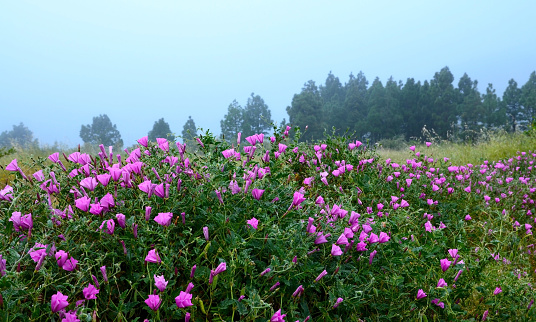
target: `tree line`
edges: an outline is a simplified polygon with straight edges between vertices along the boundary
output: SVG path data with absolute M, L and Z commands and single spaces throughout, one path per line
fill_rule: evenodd
M 377 76 L 370 85 L 362 71 L 356 75 L 350 74 L 348 81 L 343 85 L 339 79 L 330 72 L 327 77 L 325 83 L 318 86 L 311 80 L 305 83 L 300 93 L 294 95 L 291 104 L 287 109 L 290 123 L 303 129 L 308 126 L 301 139 L 309 140 L 322 139 L 325 129 L 330 133 L 333 127 L 339 134 L 347 130 L 362 138 L 374 141 L 402 136 L 407 140 L 420 137 L 424 127 L 435 132 L 441 138 L 452 136 L 466 139 L 483 128 L 502 129 L 513 131 L 526 128 L 535 122 L 536 112 L 536 72 L 531 73 L 528 81 L 520 87 L 514 79 L 510 80 L 501 98 L 490 83 L 483 94 L 478 90 L 478 80 L 473 80 L 465 73 L 454 87 L 454 77 L 448 67 L 444 67 L 430 80 L 426 80 L 422 83 L 410 77 L 406 82 L 396 81 L 391 77 L 383 85 Z
M 289 124 L 300 127 L 303 133 L 300 139 L 310 141 L 323 138 L 325 132 L 339 134 L 347 131 L 362 139 L 376 141 L 398 137 L 408 140 L 420 138 L 424 127 L 442 138 L 470 139 L 482 129 L 502 129 L 509 131 L 523 130 L 536 123 L 536 71 L 531 73 L 528 81 L 521 86 L 512 78 L 501 97 L 490 82 L 483 93 L 478 90 L 478 80 L 473 80 L 465 73 L 454 87 L 454 77 L 448 67 L 444 67 L 429 80 L 422 82 L 409 77 L 405 83 L 389 78 L 384 85 L 377 76 L 371 85 L 363 73 L 351 74 L 345 85 L 330 71 L 324 83 L 318 86 L 311 80 L 305 83 L 300 93 L 295 94 L 286 110 L 289 117 Z M 227 112 L 221 121 L 221 138 L 230 141 L 235 140 L 239 132 L 245 137 L 259 133 L 268 134 L 274 122 L 269 108 L 260 95 L 252 93 L 243 107 L 235 99 L 228 107 Z M 107 115 L 103 114 L 93 118 L 93 123 L 81 126 L 80 136 L 86 144 L 101 144 L 122 147 L 123 143 L 120 133 Z M 33 133 L 21 123 L 11 130 L 0 133 L 0 147 L 23 147 L 38 146 L 38 140 L 33 138 Z M 152 142 L 161 137 L 172 141 L 176 139 L 167 122 L 162 118 L 156 121 L 147 135 Z M 198 134 L 196 124 L 190 115 L 181 132 L 183 140 L 191 140 Z M 288 125 L 284 118 L 280 125 Z

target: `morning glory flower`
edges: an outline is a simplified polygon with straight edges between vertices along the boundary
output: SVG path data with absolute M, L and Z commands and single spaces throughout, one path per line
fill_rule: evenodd
M 193 295 L 183 291 L 180 291 L 180 293 L 175 299 L 176 304 L 178 308 L 183 308 L 194 305 L 191 303 L 192 296 Z
M 145 302 L 149 307 L 151 309 L 156 312 L 159 308 L 162 302 L 162 301 L 159 296 L 160 295 L 149 295 Z
M 89 284 L 86 288 L 83 289 L 83 293 L 84 297 L 88 300 L 94 299 L 98 298 L 96 296 L 99 292 L 99 291 L 93 284 Z
M 145 262 L 157 263 L 161 263 L 161 259 L 159 255 L 158 254 L 155 249 L 153 249 L 149 251 L 145 259 Z
M 251 225 L 252 228 L 257 229 L 258 227 L 258 220 L 254 217 L 249 220 L 247 220 L 247 224 Z
M 59 290 L 56 294 L 52 295 L 51 300 L 51 309 L 53 313 L 55 313 L 62 310 L 68 306 L 69 304 L 67 300 L 69 296 L 63 295 Z
M 155 286 L 162 292 L 166 289 L 168 283 L 169 282 L 165 280 L 164 275 L 158 276 L 154 275 L 155 282 Z
M 417 299 L 421 299 L 427 296 L 427 294 L 421 289 L 419 289 L 417 295 Z

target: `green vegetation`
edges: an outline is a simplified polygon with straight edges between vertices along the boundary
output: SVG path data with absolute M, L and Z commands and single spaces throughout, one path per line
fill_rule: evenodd
M 373 147 L 346 137 L 330 136 L 314 145 L 299 142 L 300 128 L 292 141 L 287 135 L 291 127 L 281 127 L 268 139 L 261 133 L 246 137 L 236 149 L 207 132 L 196 139 L 197 151 L 178 142 L 175 147 L 166 140 L 148 141 L 146 136 L 121 159 L 97 149 L 98 155 L 73 152 L 64 157 L 57 153 L 0 163 L 16 178 L 0 191 L 0 315 L 2 320 L 45 321 L 77 318 L 82 321 L 203 320 L 286 321 L 433 320 L 535 320 L 533 284 L 536 280 L 533 234 L 536 179 L 533 173 L 536 152 L 517 152 L 502 160 L 485 160 L 482 165 L 457 166 L 433 154 L 435 142 L 414 148 L 419 154 L 402 163 L 380 159 Z M 494 140 L 518 139 L 521 144 L 532 144 L 532 138 L 505 136 Z

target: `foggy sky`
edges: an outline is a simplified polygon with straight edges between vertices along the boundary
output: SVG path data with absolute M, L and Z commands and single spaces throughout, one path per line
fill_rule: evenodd
M 455 86 L 464 72 L 479 83 L 479 91 L 484 92 L 488 83 L 493 83 L 500 97 L 512 77 L 522 86 L 536 68 L 536 1 L 332 1 L 162 1 L 30 1 L 4 1 L 0 7 L 0 132 L 12 129 L 12 125 L 23 122 L 42 143 L 51 144 L 57 141 L 72 146 L 82 142 L 79 133 L 82 124 L 90 124 L 94 115 L 107 114 L 120 131 L 126 147 L 148 133 L 155 121 L 163 117 L 178 135 L 190 114 L 198 126 L 220 134 L 220 121 L 226 113 L 228 105 L 235 99 L 243 106 L 252 92 L 261 96 L 270 108 L 274 121 L 289 120 L 285 109 L 309 79 L 321 85 L 330 71 L 344 84 L 351 72 L 363 71 L 370 84 L 377 75 L 383 83 L 390 77 L 405 82 L 409 76 L 421 81 L 428 80 L 444 66 L 448 66 L 455 77 Z

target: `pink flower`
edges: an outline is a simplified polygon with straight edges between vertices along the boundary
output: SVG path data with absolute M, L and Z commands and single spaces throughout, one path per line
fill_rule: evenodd
M 83 211 L 88 211 L 89 209 L 90 203 L 91 201 L 89 197 L 85 196 L 75 200 L 75 206 L 79 209 Z
M 46 249 L 47 245 L 39 244 L 41 243 L 36 243 L 29 251 L 30 256 L 34 262 L 38 263 L 41 258 L 45 256 L 46 256 Z M 34 249 L 39 248 L 36 250 Z
M 348 245 L 348 243 L 349 243 L 347 238 L 343 232 L 339 237 L 336 242 L 336 244 L 341 245 Z
M 40 182 L 43 181 L 44 181 L 45 177 L 44 178 L 43 170 L 40 170 L 36 172 L 33 175 L 33 176 L 36 180 Z
M 180 291 L 180 293 L 175 299 L 176 304 L 178 308 L 184 308 L 193 305 L 191 301 L 192 297 L 192 294 L 187 293 L 183 291 Z
M 103 222 L 103 224 L 100 226 L 102 227 L 104 223 L 105 222 L 106 222 L 106 230 L 105 232 L 110 235 L 112 235 L 114 233 L 115 227 L 115 223 L 113 219 L 109 219 L 109 220 Z
M 327 242 L 327 238 L 331 236 L 330 234 L 325 235 L 321 232 L 317 233 L 318 237 L 315 239 L 314 244 L 316 245 L 320 244 L 325 243 Z
M 342 301 L 343 303 L 343 298 L 339 297 L 340 298 L 337 298 L 336 302 L 333 306 L 333 308 L 337 308 Z
M 466 221 L 468 221 L 472 219 L 470 215 L 466 215 L 465 218 Z
M 156 138 L 157 144 L 158 144 L 160 149 L 163 151 L 169 152 L 169 142 L 164 138 Z
M 358 243 L 357 242 L 356 249 L 358 251 L 365 251 L 367 250 L 366 246 L 368 245 L 364 242 L 362 241 Z
M 323 270 L 317 277 L 315 280 L 315 282 L 317 282 L 323 277 L 326 275 L 327 275 L 327 271 L 325 270 Z
M 62 322 L 80 322 L 80 321 L 77 317 L 76 313 L 70 313 L 75 311 L 73 311 L 69 312 L 65 312 L 64 317 L 61 321 Z
M 145 300 L 145 302 L 149 307 L 151 309 L 156 312 L 159 308 L 162 302 L 159 296 L 160 295 L 149 295 L 148 299 Z
M 102 197 L 99 203 L 102 207 L 109 210 L 111 208 L 115 206 L 115 202 L 113 196 L 109 193 L 108 193 L 103 197 Z
M 249 220 L 247 220 L 247 224 L 251 225 L 251 227 L 255 228 L 253 229 L 257 229 L 258 227 L 258 220 L 254 217 Z
M 417 299 L 421 299 L 427 296 L 427 294 L 421 289 L 419 289 L 417 295 Z
M 457 255 L 458 253 L 458 249 L 449 249 L 448 252 L 450 256 L 454 259 L 455 259 L 459 256 Z
M 371 252 L 369 260 L 369 265 L 371 265 L 373 260 L 373 259 L 377 253 L 377 250 L 373 250 L 375 251 Z
M 222 263 L 221 262 L 215 270 L 214 269 L 214 273 L 213 275 L 215 276 L 223 272 L 224 271 L 226 271 L 226 264 L 227 263 L 223 262 Z
M 116 214 L 116 218 L 118 223 L 121 228 L 125 228 L 126 226 L 126 218 L 124 214 L 118 213 L 120 214 Z
M 494 290 L 493 294 L 496 295 L 497 295 L 502 292 L 502 289 L 499 287 L 498 287 Z
M 442 278 L 438 281 L 437 286 L 438 288 L 442 288 L 447 286 L 447 284 L 443 278 Z
M 18 171 L 20 169 L 17 162 L 17 159 L 13 159 L 6 167 L 5 169 L 8 171 Z
M 69 296 L 63 295 L 59 290 L 56 294 L 52 295 L 51 300 L 51 309 L 53 313 L 60 311 L 68 306 L 69 304 L 67 300 Z
M 93 191 L 98 184 L 97 180 L 95 178 L 91 177 L 87 177 L 80 181 L 80 186 L 81 186 L 90 190 L 91 191 Z
M 207 226 L 206 226 L 202 228 L 204 236 L 207 242 L 209 239 L 209 231 Z
M 72 257 L 68 258 L 62 266 L 62 268 L 66 271 L 71 271 L 75 270 L 77 265 L 78 261 Z
M 304 291 L 304 289 L 302 285 L 299 285 L 298 287 L 292 295 L 292 297 L 299 297 Z
M 58 266 L 61 267 L 64 265 L 67 260 L 68 256 L 68 253 L 62 250 L 60 250 L 55 253 L 55 257 L 57 261 Z
M 154 219 L 154 221 L 163 226 L 168 226 L 172 223 L 171 222 L 173 216 L 174 215 L 170 212 L 166 213 L 159 213 Z
M 379 239 L 379 243 L 384 243 L 390 240 L 390 237 L 384 232 L 380 232 Z
M 168 282 L 169 281 L 166 281 L 163 275 L 159 276 L 154 275 L 155 282 L 155 286 L 162 292 L 166 289 Z
M 100 267 L 101 272 L 103 276 L 103 279 L 106 281 L 104 282 L 108 282 L 108 279 L 106 271 L 106 266 L 101 266 L 103 267 Z M 95 281 L 97 280 L 95 279 L 94 279 Z
M 90 208 L 89 212 L 95 215 L 99 215 L 103 212 L 104 208 L 98 203 L 92 203 L 94 204 L 90 204 Z
M 252 145 L 255 145 L 257 141 L 257 136 L 255 135 L 250 136 L 246 137 L 246 141 Z
M 265 190 L 259 189 L 253 189 L 252 191 L 252 195 L 256 200 L 260 200 L 260 199 L 262 196 Z
M 286 321 L 283 319 L 285 318 L 287 314 L 281 314 L 281 309 L 279 309 L 279 310 L 275 312 L 273 316 L 271 317 L 270 322 L 282 322 Z
M 86 288 L 83 289 L 83 293 L 84 297 L 88 300 L 94 299 L 98 298 L 96 296 L 99 292 L 99 291 L 93 284 L 89 284 Z
M 296 191 L 293 196 L 293 201 L 291 207 L 294 206 L 298 206 L 304 201 L 305 201 L 304 195 L 302 194 L 298 191 Z
M 143 146 L 146 147 L 148 146 L 148 136 L 145 136 L 137 140 L 138 143 Z
M 369 237 L 368 242 L 371 244 L 378 242 L 379 242 L 379 238 L 376 234 L 372 233 L 371 233 Z
M 149 251 L 148 254 L 145 259 L 145 262 L 157 263 L 161 263 L 161 259 L 159 255 L 158 254 L 155 249 L 153 249 Z
M 427 142 L 425 143 L 427 147 L 430 147 L 432 143 L 431 142 Z
M 340 247 L 335 244 L 332 244 L 331 255 L 334 256 L 338 256 L 342 255 L 342 251 Z
M 446 272 L 446 271 L 450 266 L 452 262 L 450 261 L 446 258 L 440 260 L 441 268 L 444 271 L 442 272 Z

